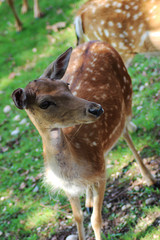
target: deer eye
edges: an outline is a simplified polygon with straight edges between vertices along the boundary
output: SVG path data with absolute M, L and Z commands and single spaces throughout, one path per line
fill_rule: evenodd
M 38 106 L 42 109 L 47 109 L 51 104 L 51 102 L 47 101 L 45 101 L 43 102 Z

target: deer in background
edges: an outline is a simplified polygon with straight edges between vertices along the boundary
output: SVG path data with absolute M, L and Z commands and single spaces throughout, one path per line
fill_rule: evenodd
M 127 68 L 128 67 L 136 53 L 144 53 L 147 55 L 160 55 L 160 0 L 130 0 L 132 1 L 124 0 L 90 0 L 83 5 L 77 13 L 75 20 L 75 29 L 78 41 L 78 44 L 91 40 L 98 40 L 105 41 L 111 44 L 120 54 Z
M 18 32 L 22 30 L 22 23 L 19 18 L 14 5 L 14 0 L 7 0 L 10 7 L 14 15 L 16 23 L 16 29 Z M 39 18 L 43 16 L 43 13 L 41 13 L 39 6 L 38 0 L 34 0 L 34 18 Z M 22 7 L 21 11 L 23 14 L 27 12 L 29 8 L 28 2 L 27 0 L 23 0 Z
M 104 153 L 112 149 L 122 134 L 134 155 L 140 168 L 142 174 L 148 185 L 158 184 L 157 182 L 145 165 L 135 149 L 134 145 L 128 132 L 128 127 L 130 123 L 132 112 L 132 87 L 131 80 L 120 56 L 115 49 L 105 42 L 93 41 L 79 45 L 73 51 L 69 49 L 61 55 L 52 63 L 48 67 L 39 78 L 29 83 L 24 89 L 18 88 L 13 92 L 12 97 L 15 104 L 19 109 L 24 109 L 42 137 L 44 157 L 45 173 L 45 181 L 52 186 L 53 189 L 59 188 L 63 190 L 68 197 L 72 207 L 74 217 L 77 225 L 79 240 L 85 240 L 85 234 L 83 224 L 83 216 L 80 204 L 79 196 L 86 191 L 86 208 L 93 208 L 91 219 L 92 226 L 94 231 L 96 240 L 101 240 L 101 213 L 106 181 L 106 163 L 104 157 Z

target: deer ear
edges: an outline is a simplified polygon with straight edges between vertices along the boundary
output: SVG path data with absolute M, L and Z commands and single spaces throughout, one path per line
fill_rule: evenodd
M 12 94 L 12 98 L 17 108 L 22 109 L 24 109 L 26 106 L 26 95 L 24 89 L 20 88 L 16 89 Z
M 72 48 L 70 48 L 61 55 L 52 63 L 51 63 L 40 78 L 47 78 L 45 77 L 52 79 L 61 79 L 64 75 L 68 66 L 68 65 L 70 58 L 72 50 Z

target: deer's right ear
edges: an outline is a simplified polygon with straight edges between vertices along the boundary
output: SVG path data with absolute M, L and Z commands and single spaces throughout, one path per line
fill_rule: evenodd
M 17 108 L 22 109 L 24 109 L 26 106 L 26 95 L 24 89 L 20 88 L 16 89 L 12 94 L 12 98 Z
M 40 78 L 46 78 L 46 77 L 51 79 L 52 81 L 53 79 L 57 80 L 61 79 L 64 75 L 68 66 L 70 58 L 72 52 L 72 48 L 70 46 L 70 48 L 58 57 L 55 61 L 50 64 L 41 76 Z

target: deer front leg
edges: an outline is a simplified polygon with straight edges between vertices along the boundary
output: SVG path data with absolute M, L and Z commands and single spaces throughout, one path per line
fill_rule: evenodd
M 15 8 L 13 0 L 8 0 L 8 3 L 14 15 L 16 22 L 16 28 L 19 33 L 22 29 L 22 24 L 19 18 Z
M 93 191 L 91 186 L 88 186 L 86 192 L 86 200 L 85 204 L 87 211 L 87 212 L 91 214 L 93 210 Z
M 40 11 L 39 4 L 38 0 L 34 0 L 34 18 L 39 18 L 44 16 L 44 14 Z
M 153 185 L 158 185 L 157 181 L 156 180 L 152 175 L 145 165 L 144 164 L 141 158 L 135 148 L 131 138 L 128 132 L 128 129 L 126 128 L 124 133 L 123 136 L 128 145 L 132 152 L 138 164 L 142 175 L 146 181 L 148 186 Z
M 27 0 L 23 0 L 21 11 L 24 15 L 28 10 L 29 8 L 28 1 Z
M 85 240 L 85 236 L 83 224 L 83 214 L 81 208 L 80 201 L 78 197 L 73 197 L 69 196 L 69 200 L 72 208 L 74 218 L 75 218 L 76 223 L 78 231 L 79 240 Z
M 93 212 L 91 217 L 91 221 L 92 227 L 94 231 L 95 235 L 95 239 L 97 240 L 101 240 L 101 230 L 102 218 L 101 216 L 102 206 L 104 195 L 106 182 L 107 181 L 103 180 L 98 183 L 96 183 L 93 187 Z

